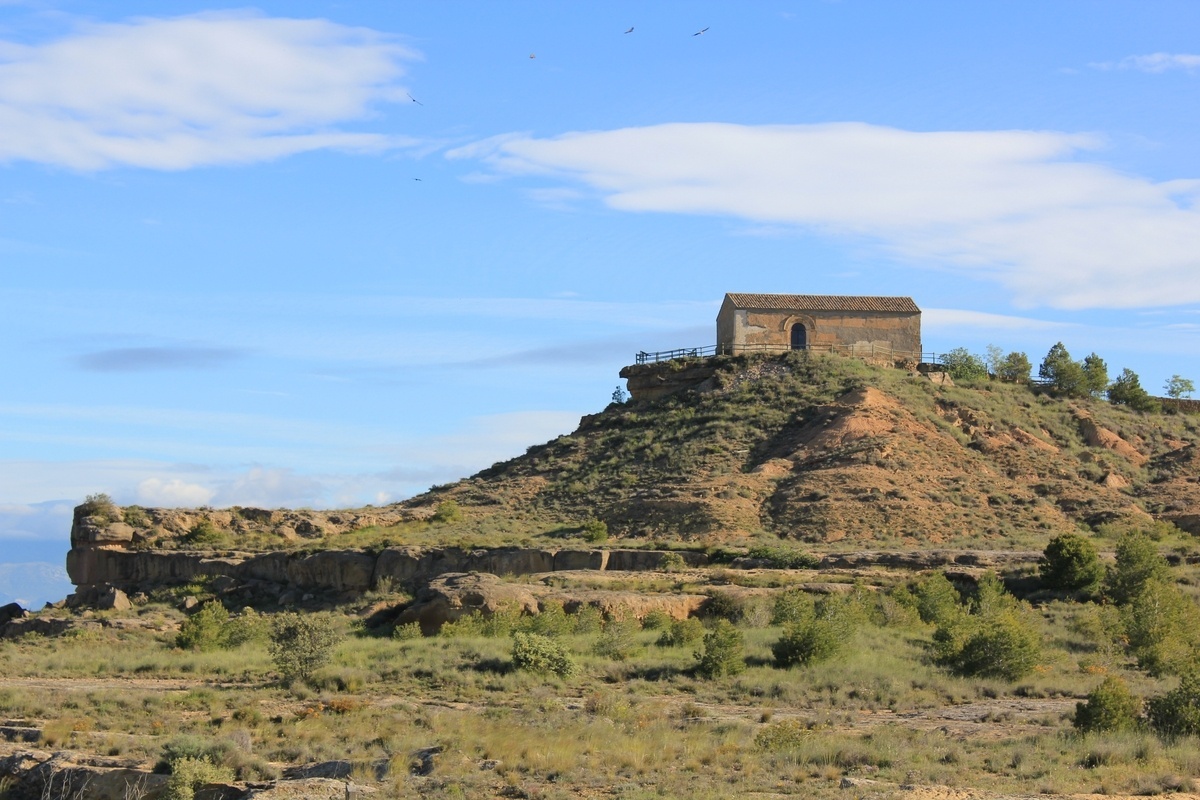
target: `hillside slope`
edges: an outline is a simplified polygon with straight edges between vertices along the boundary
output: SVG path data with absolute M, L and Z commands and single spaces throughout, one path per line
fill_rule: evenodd
M 420 510 L 453 498 L 474 519 L 502 517 L 565 523 L 599 517 L 618 536 L 715 541 L 762 533 L 814 543 L 843 541 L 902 546 L 926 543 L 996 546 L 1033 542 L 1077 526 L 1152 515 L 1192 525 L 1200 507 L 1197 417 L 1130 412 L 1099 401 L 1064 401 L 1017 386 L 986 382 L 978 388 L 939 387 L 927 379 L 842 358 L 793 355 L 727 359 L 715 373 L 712 390 L 679 394 L 651 402 L 611 406 L 602 413 L 584 418 L 578 430 L 460 482 L 410 500 L 404 507 Z

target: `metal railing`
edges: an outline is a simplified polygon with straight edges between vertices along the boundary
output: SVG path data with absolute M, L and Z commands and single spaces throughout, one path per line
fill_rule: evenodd
M 941 364 L 940 354 L 897 350 L 890 347 L 880 347 L 873 344 L 866 345 L 810 344 L 803 348 L 795 348 L 785 344 L 728 344 L 676 349 L 656 352 L 639 351 L 636 355 L 636 364 L 644 364 L 688 358 L 703 358 L 722 355 L 737 355 L 755 353 L 787 352 L 800 349 L 810 352 L 868 358 L 892 358 L 896 360 L 915 360 L 922 363 Z

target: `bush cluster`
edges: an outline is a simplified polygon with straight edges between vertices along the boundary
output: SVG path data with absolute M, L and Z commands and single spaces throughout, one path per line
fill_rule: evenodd
M 785 624 L 783 635 L 771 646 L 776 665 L 782 667 L 811 664 L 830 659 L 844 651 L 849 645 L 857 623 L 863 615 L 854 598 L 837 596 L 823 598 L 818 602 L 800 600 L 790 592 L 780 597 L 772 616 Z
M 511 655 L 513 664 L 516 669 L 540 673 L 553 674 L 566 679 L 577 672 L 577 665 L 564 645 L 549 636 L 526 632 L 515 632 L 512 637 L 513 641 Z
M 705 632 L 703 624 L 699 619 L 692 618 L 672 621 L 663 631 L 656 642 L 658 647 L 675 647 L 690 646 L 695 644 L 703 639 Z
M 1138 725 L 1143 702 L 1131 692 L 1125 681 L 1118 676 L 1109 676 L 1095 689 L 1087 695 L 1086 701 L 1077 703 L 1073 726 L 1082 733 L 1119 731 L 1133 729 Z
M 306 680 L 318 669 L 328 663 L 341 637 L 334 624 L 332 618 L 325 614 L 309 614 L 283 613 L 272 620 L 269 649 L 273 662 L 285 683 L 297 680 Z
M 265 642 L 269 638 L 270 624 L 268 619 L 248 606 L 237 617 L 232 617 L 221 603 L 215 600 L 204 604 L 200 609 L 182 623 L 175 641 L 176 646 L 182 649 L 198 651 L 209 651 L 226 648 L 234 648 L 250 642 Z
M 1105 576 L 1105 570 L 1100 561 L 1096 547 L 1089 538 L 1080 534 L 1066 533 L 1052 539 L 1044 550 L 1039 566 L 1040 579 L 1046 587 L 1057 590 L 1090 594 L 1098 589 Z
M 934 648 L 936 661 L 954 672 L 966 676 L 991 677 L 1014 681 L 1028 675 L 1041 660 L 1041 637 L 1026 606 L 1006 592 L 998 577 L 993 573 L 987 573 L 979 579 L 975 597 L 968 608 L 958 605 L 940 610 L 940 618 L 935 619 Z
M 732 623 L 725 619 L 718 619 L 713 626 L 703 637 L 703 649 L 695 652 L 694 656 L 697 662 L 696 671 L 700 676 L 711 679 L 724 676 L 740 674 L 746 667 L 744 655 L 744 635 Z

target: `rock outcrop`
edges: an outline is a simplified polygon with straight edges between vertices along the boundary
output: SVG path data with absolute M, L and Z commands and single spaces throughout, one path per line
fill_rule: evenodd
M 560 550 L 505 548 L 468 550 L 453 548 L 388 548 L 376 553 L 346 550 L 333 550 L 314 553 L 281 551 L 255 554 L 235 553 L 220 556 L 186 551 L 134 551 L 108 546 L 73 547 L 67 558 L 68 574 L 77 585 L 81 603 L 121 602 L 111 591 L 134 592 L 161 585 L 177 585 L 205 578 L 227 577 L 226 590 L 247 584 L 268 584 L 308 591 L 361 593 L 385 584 L 414 591 L 442 574 L 471 572 L 517 576 L 580 569 L 630 571 L 659 570 L 671 563 L 700 567 L 709 561 L 703 553 L 644 550 Z

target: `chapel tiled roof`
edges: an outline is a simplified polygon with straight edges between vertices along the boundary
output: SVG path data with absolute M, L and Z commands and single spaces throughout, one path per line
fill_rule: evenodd
M 920 309 L 910 297 L 848 296 L 740 293 L 727 293 L 727 297 L 735 307 L 743 309 L 813 311 L 895 312 L 902 313 L 920 313 Z

